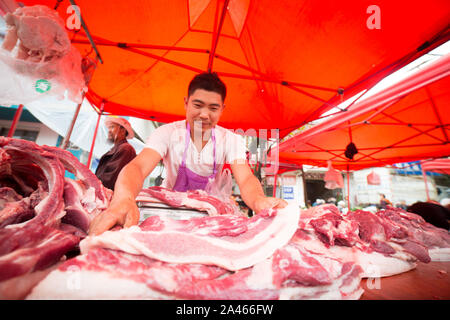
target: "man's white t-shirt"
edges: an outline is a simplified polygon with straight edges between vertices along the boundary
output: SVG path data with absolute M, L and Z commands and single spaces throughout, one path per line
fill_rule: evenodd
M 177 177 L 178 169 L 182 162 L 186 139 L 186 120 L 182 120 L 163 125 L 155 130 L 148 138 L 145 147 L 150 148 L 159 153 L 163 160 L 163 164 L 166 170 L 166 177 L 163 182 L 162 186 L 167 188 L 172 189 L 175 183 Z M 225 163 L 231 164 L 236 160 L 246 161 L 246 147 L 243 137 L 231 131 L 220 126 L 216 125 L 215 128 L 216 150 L 216 165 L 217 173 L 220 173 Z M 210 176 L 213 172 L 213 142 L 211 138 L 199 153 L 193 142 L 194 137 L 191 138 L 186 156 L 186 165 L 188 169 L 202 176 Z

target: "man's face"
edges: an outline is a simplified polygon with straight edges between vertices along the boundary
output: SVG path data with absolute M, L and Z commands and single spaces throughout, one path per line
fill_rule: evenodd
M 120 125 L 119 125 L 115 123 L 110 123 L 107 125 L 108 133 L 108 141 L 115 143 L 116 140 L 120 133 Z
M 202 133 L 212 128 L 217 124 L 224 109 L 224 104 L 221 95 L 218 93 L 201 89 L 196 89 L 192 95 L 185 99 L 186 118 L 191 127 L 198 131 L 201 128 Z M 198 125 L 198 127 L 194 127 L 194 123 Z

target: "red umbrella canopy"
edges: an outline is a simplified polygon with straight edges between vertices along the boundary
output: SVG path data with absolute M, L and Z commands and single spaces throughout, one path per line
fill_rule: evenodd
M 76 0 L 77 4 L 101 55 L 104 63 L 99 65 L 90 83 L 87 97 L 98 109 L 102 104 L 105 112 L 139 117 L 166 122 L 185 118 L 183 98 L 187 95 L 188 83 L 196 73 L 207 71 L 217 72 L 228 86 L 225 110 L 219 124 L 225 127 L 244 130 L 277 128 L 283 136 L 360 91 L 375 84 L 378 80 L 439 44 L 449 35 L 445 33 L 450 16 L 450 3 L 446 0 L 428 0 L 425 5 L 415 5 L 408 1 L 379 0 L 375 9 L 372 1 L 339 1 L 329 0 L 317 1 L 227 0 L 156 0 L 108 1 Z M 63 19 L 70 19 L 73 13 L 68 13 L 69 0 L 24 0 L 25 5 L 45 4 L 52 8 L 59 3 L 58 12 Z M 71 34 L 71 39 L 83 55 L 92 51 L 84 31 Z
M 430 171 L 450 175 L 450 159 L 437 159 L 435 160 L 427 161 L 423 161 L 421 164 L 423 172 L 424 171 Z
M 293 163 L 326 166 L 327 161 L 331 160 L 334 168 L 345 170 L 357 170 L 369 167 L 382 166 L 393 163 L 450 156 L 450 114 L 448 110 L 450 99 L 450 53 L 441 58 L 392 86 L 366 99 L 356 103 L 348 110 L 280 144 L 280 161 Z M 355 145 L 358 153 L 351 159 L 345 155 L 347 147 L 351 142 Z

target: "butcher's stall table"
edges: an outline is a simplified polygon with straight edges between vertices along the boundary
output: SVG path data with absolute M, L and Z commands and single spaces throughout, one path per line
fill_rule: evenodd
M 450 300 L 450 262 L 431 262 L 427 264 L 423 263 L 419 263 L 415 269 L 405 273 L 379 279 L 363 279 L 362 286 L 365 291 L 360 300 Z

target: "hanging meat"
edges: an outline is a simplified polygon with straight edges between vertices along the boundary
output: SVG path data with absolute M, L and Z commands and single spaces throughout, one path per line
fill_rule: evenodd
M 68 36 L 65 30 L 64 22 L 54 10 L 42 5 L 18 8 L 12 13 L 5 14 L 5 19 L 8 29 L 5 39 L 2 46 L 5 50 L 11 51 L 15 49 L 16 57 L 23 60 L 27 60 L 37 62 L 46 62 L 58 59 L 67 54 L 70 50 L 71 44 Z
M 0 86 L 0 104 L 12 104 L 17 102 L 26 103 L 42 98 L 42 94 L 55 96 L 60 99 L 64 98 L 67 90 L 69 100 L 70 99 L 77 103 L 81 102 L 82 93 L 87 90 L 86 79 L 90 79 L 93 68 L 87 57 L 85 57 L 82 69 L 82 58 L 80 52 L 72 46 L 63 21 L 56 11 L 43 5 L 18 7 L 14 12 L 5 14 L 5 19 L 7 27 L 7 32 L 0 51 L 0 70 L 5 76 L 10 78 L 7 87 L 6 83 Z

